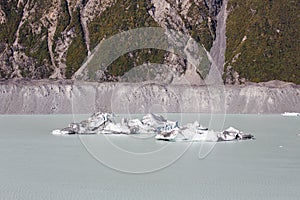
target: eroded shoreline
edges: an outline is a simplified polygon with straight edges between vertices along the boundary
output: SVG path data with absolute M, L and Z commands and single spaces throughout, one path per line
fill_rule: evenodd
M 16 80 L 8 80 L 6 81 L 0 81 L 0 100 L 1 98 L 0 114 L 51 114 L 92 113 L 96 111 L 120 113 L 145 113 L 161 111 L 166 112 L 199 113 L 266 114 L 273 114 L 288 111 L 300 112 L 300 85 L 278 81 L 274 81 L 262 83 L 248 83 L 244 85 L 207 86 L 207 85 L 198 86 L 192 85 L 167 85 L 156 83 L 124 83 L 116 82 L 94 83 L 67 81 L 61 81 L 39 80 L 34 81 Z

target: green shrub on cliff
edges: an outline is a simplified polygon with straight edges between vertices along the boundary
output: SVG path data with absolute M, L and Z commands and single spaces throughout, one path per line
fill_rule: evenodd
M 208 7 L 205 6 L 204 3 L 199 3 L 199 5 L 197 5 L 193 2 L 191 5 L 187 14 L 188 17 L 192 19 L 192 23 L 191 23 L 186 20 L 185 21 L 186 27 L 188 30 L 192 38 L 203 45 L 208 51 L 211 49 L 213 41 L 215 37 L 214 33 L 213 33 L 209 30 L 213 27 L 210 27 L 208 20 L 209 15 L 209 11 Z M 203 21 L 200 23 L 199 17 Z
M 2 7 L 7 19 L 6 23 L 2 24 L 0 24 L 0 43 L 6 43 L 11 44 L 14 42 L 15 38 L 15 34 L 17 30 L 19 22 L 21 21 L 21 17 L 22 17 L 21 13 L 21 9 L 17 9 L 17 3 L 19 2 L 13 1 L 0 1 L 0 6 Z
M 57 41 L 58 38 L 65 29 L 70 25 L 71 21 L 71 16 L 69 14 L 68 8 L 68 4 L 66 0 L 62 0 L 61 3 L 61 11 L 59 16 L 57 25 L 56 30 L 54 37 L 54 41 Z M 54 47 L 53 51 L 55 49 Z
M 234 70 L 238 72 L 240 76 L 246 78 L 247 80 L 256 82 L 273 80 L 275 79 L 294 82 L 300 84 L 300 64 L 299 49 L 300 33 L 299 2 L 295 1 L 270 1 L 252 0 L 247 1 L 233 0 L 229 1 L 228 9 L 230 12 L 227 22 L 227 38 L 226 61 L 226 66 L 232 66 Z
M 69 27 L 74 29 L 76 36 L 73 40 L 67 52 L 66 61 L 67 68 L 66 69 L 66 77 L 69 78 L 79 69 L 87 55 L 87 49 L 85 44 L 83 32 L 80 21 L 80 12 L 78 7 L 77 9 L 73 14 L 73 18 Z
M 151 4 L 147 1 L 141 0 L 131 1 L 133 0 L 119 0 L 111 7 L 106 10 L 99 16 L 92 21 L 89 25 L 90 34 L 91 42 L 91 48 L 94 48 L 103 38 L 107 38 L 121 32 L 136 28 L 143 27 L 158 27 L 158 24 L 154 20 L 149 14 L 147 10 L 151 8 Z M 153 50 L 137 50 L 132 53 L 133 57 L 129 56 L 129 53 L 121 56 L 111 64 L 108 68 L 109 73 L 113 75 L 118 76 L 122 75 L 129 70 L 135 66 L 137 66 L 146 62 L 153 62 L 162 63 L 164 57 L 165 51 L 151 49 Z

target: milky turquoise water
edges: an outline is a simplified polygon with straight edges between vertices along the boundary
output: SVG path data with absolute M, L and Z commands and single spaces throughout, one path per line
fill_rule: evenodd
M 174 114 L 167 117 L 171 119 L 176 119 L 183 123 L 195 120 L 201 120 L 202 124 L 218 130 L 225 118 L 224 127 L 232 126 L 255 135 L 256 140 L 212 144 L 192 143 L 168 143 L 155 141 L 152 136 L 85 136 L 81 137 L 75 136 L 58 137 L 50 134 L 52 129 L 65 127 L 73 118 L 67 115 L 33 116 L 0 116 L 0 199 L 26 199 L 30 200 L 41 199 L 231 199 L 300 199 L 300 135 L 300 118 L 290 117 L 283 117 L 279 115 L 216 115 L 212 117 L 208 115 L 183 114 Z M 119 171 L 138 171 L 142 174 L 123 173 Z M 206 153 L 210 147 L 213 147 L 209 154 L 201 159 L 198 158 Z M 152 169 L 157 170 L 151 173 L 141 173 Z M 75 120 L 86 117 L 82 115 Z

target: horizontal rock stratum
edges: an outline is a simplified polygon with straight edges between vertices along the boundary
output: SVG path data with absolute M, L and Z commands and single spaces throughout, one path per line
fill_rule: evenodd
M 291 111 L 300 112 L 300 86 L 298 85 L 276 81 L 256 84 L 252 83 L 236 86 L 229 85 L 223 86 L 213 86 L 205 85 L 201 86 L 185 85 L 167 85 L 156 83 L 98 83 L 76 82 L 34 81 L 9 81 L 0 83 L 0 114 L 59 114 L 84 113 L 89 114 L 99 111 L 103 112 L 126 113 L 174 112 L 195 113 L 231 113 L 256 114 L 281 113 L 287 111 Z

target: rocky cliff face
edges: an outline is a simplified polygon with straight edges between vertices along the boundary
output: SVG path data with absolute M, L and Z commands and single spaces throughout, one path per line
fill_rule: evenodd
M 209 50 L 216 36 L 216 28 L 217 24 L 216 17 L 222 6 L 222 0 L 151 0 L 147 1 L 141 0 L 132 1 L 127 0 L 25 0 L 9 0 L 0 2 L 0 79 L 22 78 L 37 79 L 60 79 L 71 78 L 79 67 L 100 41 L 122 31 L 140 27 L 156 26 L 178 30 L 190 35 L 197 41 L 201 43 Z M 155 50 L 145 51 L 140 50 L 124 56 L 117 60 L 107 72 L 109 76 L 119 76 L 129 69 L 146 62 L 154 61 L 168 64 L 180 73 L 184 73 L 186 69 L 186 62 L 180 58 L 164 51 Z
M 99 42 L 123 31 L 141 27 L 160 27 L 173 29 L 189 35 L 206 48 L 217 65 L 219 71 L 224 74 L 224 81 L 229 84 L 238 84 L 250 81 L 256 82 L 274 80 L 290 81 L 300 85 L 299 55 L 299 19 L 298 12 L 300 4 L 296 1 L 272 1 L 264 2 L 257 0 L 243 1 L 239 0 L 102 0 L 9 0 L 0 2 L 0 79 L 24 78 L 33 79 L 71 79 Z M 106 71 L 99 73 L 99 81 L 118 81 L 127 71 L 138 66 L 149 63 L 164 63 L 179 76 L 198 73 L 190 70 L 186 59 L 166 51 L 154 49 L 145 49 L 130 52 L 120 57 L 108 67 Z M 219 72 L 211 72 L 212 76 Z

